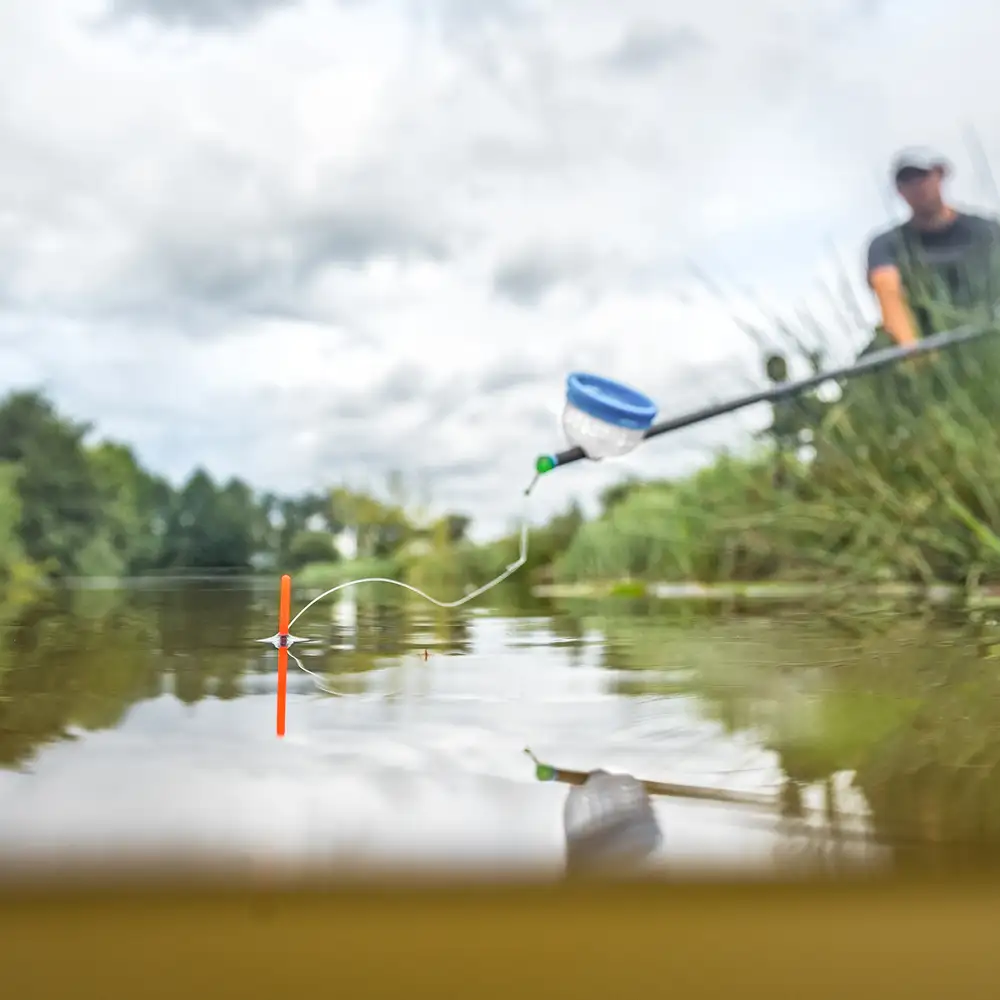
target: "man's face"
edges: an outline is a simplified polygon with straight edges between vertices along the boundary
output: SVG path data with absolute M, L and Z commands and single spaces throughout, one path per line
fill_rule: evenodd
M 897 191 L 916 215 L 929 215 L 939 211 L 943 204 L 942 187 L 944 172 L 940 167 L 929 171 L 915 168 L 904 168 L 896 177 Z

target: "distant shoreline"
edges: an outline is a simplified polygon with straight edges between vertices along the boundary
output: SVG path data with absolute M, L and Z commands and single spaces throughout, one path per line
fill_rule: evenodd
M 1000 585 L 982 587 L 963 600 L 963 588 L 957 585 L 940 583 L 929 586 L 897 583 L 862 585 L 844 582 L 808 582 L 778 581 L 704 583 L 694 582 L 647 582 L 635 580 L 618 580 L 559 584 L 539 584 L 531 588 L 531 595 L 540 599 L 652 599 L 677 602 L 690 601 L 720 602 L 742 600 L 763 603 L 832 598 L 845 594 L 868 599 L 899 600 L 921 600 L 933 605 L 960 604 L 972 608 L 1000 607 Z M 176 575 L 165 573 L 123 578 L 99 577 L 78 577 L 65 580 L 73 589 L 88 590 L 142 589 L 198 583 L 228 583 L 251 584 L 266 588 L 277 580 L 278 572 L 258 573 L 241 574 L 183 572 Z M 301 570 L 298 582 L 300 590 L 314 591 L 342 580 L 309 579 L 310 574 Z M 341 573 L 342 579 L 350 579 L 350 575 Z
M 723 583 L 612 581 L 598 583 L 552 584 L 535 586 L 531 591 L 536 597 L 552 599 L 579 599 L 645 597 L 671 601 L 703 600 L 718 601 L 741 599 L 765 602 L 830 597 L 848 591 L 855 596 L 889 599 L 923 599 L 933 604 L 953 603 L 962 596 L 963 588 L 956 585 L 936 584 L 930 586 L 897 583 L 863 586 L 841 583 L 771 581 Z M 969 605 L 982 607 L 1000 606 L 1000 586 L 981 588 L 965 602 Z

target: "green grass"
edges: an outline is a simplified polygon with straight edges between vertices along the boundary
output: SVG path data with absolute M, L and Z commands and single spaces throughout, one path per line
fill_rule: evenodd
M 647 584 L 641 581 L 631 580 L 625 580 L 614 583 L 610 589 L 610 596 L 614 597 L 635 599 L 647 596 L 648 589 Z

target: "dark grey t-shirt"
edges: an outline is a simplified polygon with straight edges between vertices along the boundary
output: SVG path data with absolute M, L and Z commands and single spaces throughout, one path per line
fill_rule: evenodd
M 903 267 L 907 243 L 913 246 L 926 264 L 938 271 L 958 271 L 971 252 L 980 247 L 1000 244 L 1000 221 L 960 211 L 953 222 L 942 230 L 922 231 L 907 223 L 877 235 L 869 244 L 867 268 L 868 274 L 882 266 Z

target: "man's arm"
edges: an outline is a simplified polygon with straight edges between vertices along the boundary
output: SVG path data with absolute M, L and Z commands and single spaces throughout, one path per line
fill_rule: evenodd
M 884 328 L 896 343 L 902 346 L 917 343 L 914 321 L 907 305 L 891 233 L 885 233 L 874 238 L 869 245 L 867 269 L 868 283 L 873 290 L 879 303 Z

